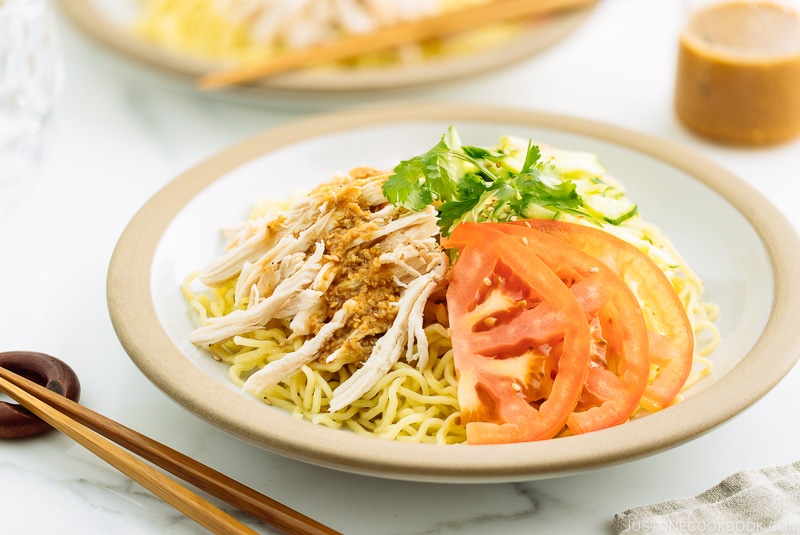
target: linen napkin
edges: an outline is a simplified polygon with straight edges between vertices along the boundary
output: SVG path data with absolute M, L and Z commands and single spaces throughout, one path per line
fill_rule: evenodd
M 716 535 L 737 533 L 764 534 L 800 533 L 800 461 L 787 465 L 741 471 L 730 476 L 714 487 L 692 498 L 685 498 L 633 508 L 614 515 L 612 526 L 614 534 L 628 534 L 649 533 L 682 535 L 693 534 Z

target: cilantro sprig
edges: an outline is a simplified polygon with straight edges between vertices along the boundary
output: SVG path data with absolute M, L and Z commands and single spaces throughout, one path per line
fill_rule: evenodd
M 441 231 L 446 237 L 460 221 L 502 221 L 548 215 L 553 218 L 559 211 L 587 217 L 583 209 L 583 200 L 570 180 L 563 180 L 557 169 L 543 160 L 538 146 L 528 143 L 522 166 L 507 146 L 493 149 L 460 144 L 456 130 L 452 127 L 430 151 L 399 163 L 383 186 L 384 195 L 392 203 L 417 212 L 429 205 L 437 207 Z

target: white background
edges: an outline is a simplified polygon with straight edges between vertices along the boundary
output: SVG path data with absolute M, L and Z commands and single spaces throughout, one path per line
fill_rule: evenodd
M 737 470 L 794 462 L 799 458 L 800 429 L 795 412 L 800 403 L 797 368 L 749 411 L 698 439 L 658 455 L 590 473 L 529 483 L 460 486 L 389 481 L 321 469 L 279 457 L 230 437 L 190 414 L 154 387 L 129 360 L 111 328 L 105 300 L 105 277 L 112 251 L 126 224 L 149 198 L 178 174 L 239 140 L 314 111 L 276 102 L 246 102 L 204 95 L 128 63 L 86 38 L 60 15 L 67 70 L 65 89 L 53 119 L 42 175 L 29 196 L 0 215 L 0 351 L 31 350 L 53 354 L 70 363 L 83 381 L 83 403 L 187 454 L 347 534 L 358 534 L 609 533 L 613 514 L 637 505 L 698 494 Z M 626 127 L 688 145 L 754 185 L 800 228 L 796 207 L 800 184 L 800 140 L 772 148 L 747 149 L 719 146 L 695 138 L 679 125 L 670 107 L 681 3 L 650 0 L 603 0 L 582 28 L 565 40 L 521 64 L 472 79 L 392 96 L 393 102 L 451 101 L 508 105 L 583 117 Z M 0 533 L 165 533 L 178 534 L 203 533 L 202 529 L 61 435 L 54 433 L 29 440 L 0 442 Z M 271 534 L 269 527 L 253 524 L 258 531 Z M 376 95 L 363 103 L 379 103 Z

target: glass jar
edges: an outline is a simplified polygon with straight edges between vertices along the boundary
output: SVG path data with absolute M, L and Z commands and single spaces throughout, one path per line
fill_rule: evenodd
M 798 11 L 799 0 L 684 0 L 687 8 L 686 21 L 680 39 L 675 91 L 675 109 L 680 120 L 694 132 L 716 140 L 749 145 L 761 145 L 785 141 L 800 134 L 800 15 Z
M 55 25 L 47 0 L 0 0 L 0 204 L 9 204 L 17 191 L 26 187 L 37 174 L 44 128 L 54 106 L 61 88 L 63 76 L 62 58 Z

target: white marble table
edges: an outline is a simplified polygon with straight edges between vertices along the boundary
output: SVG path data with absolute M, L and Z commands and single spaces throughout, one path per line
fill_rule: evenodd
M 25 349 L 53 354 L 70 363 L 83 381 L 82 402 L 211 466 L 347 534 L 453 534 L 608 533 L 613 513 L 641 504 L 697 494 L 739 469 L 788 463 L 800 459 L 800 430 L 796 409 L 800 404 L 800 370 L 796 369 L 751 409 L 698 439 L 655 456 L 580 475 L 526 483 L 479 485 L 416 484 L 341 473 L 282 458 L 228 436 L 183 409 L 153 386 L 130 361 L 113 332 L 105 302 L 105 276 L 113 247 L 129 219 L 155 192 L 182 171 L 238 140 L 305 114 L 310 110 L 205 97 L 134 67 L 85 38 L 63 19 L 61 26 L 67 62 L 66 86 L 54 118 L 43 173 L 33 192 L 12 210 L 0 214 L 0 351 Z M 649 0 L 604 0 L 583 27 L 561 43 L 517 66 L 441 88 L 392 96 L 398 102 L 441 100 L 503 104 L 586 117 L 634 129 L 689 145 L 755 185 L 800 228 L 800 140 L 773 148 L 746 150 L 716 146 L 693 137 L 679 125 L 670 109 L 679 3 Z M 29 440 L 0 442 L 0 534 L 76 534 L 203 533 L 202 529 L 60 434 L 52 433 Z M 273 533 L 268 526 L 253 524 L 259 532 Z

